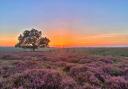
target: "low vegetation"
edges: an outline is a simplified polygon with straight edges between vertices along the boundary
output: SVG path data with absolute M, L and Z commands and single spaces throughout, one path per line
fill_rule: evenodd
M 0 52 L 0 89 L 128 89 L 128 57 L 126 56 L 116 55 L 118 56 L 109 55 L 95 54 L 95 56 L 92 52 L 92 56 L 89 52 L 83 50 L 77 49 L 53 49 L 55 50 L 51 50 L 40 52 Z

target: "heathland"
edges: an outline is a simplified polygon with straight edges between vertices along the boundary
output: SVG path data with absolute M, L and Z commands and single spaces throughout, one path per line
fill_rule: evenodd
M 128 89 L 128 48 L 50 48 L 33 52 L 29 50 L 25 50 L 12 48 L 0 48 L 0 89 Z

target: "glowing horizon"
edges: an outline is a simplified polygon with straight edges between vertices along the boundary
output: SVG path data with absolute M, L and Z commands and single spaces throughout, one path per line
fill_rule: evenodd
M 67 32 L 64 30 L 62 31 L 61 29 L 61 32 L 57 31 L 58 32 L 46 32 L 48 33 L 47 36 L 51 41 L 49 45 L 52 47 L 97 47 L 102 46 L 100 47 L 113 46 L 120 46 L 124 45 L 124 46 L 128 45 L 128 40 L 127 42 L 128 35 L 126 34 L 100 34 L 86 35 L 86 36 L 75 33 Z M 0 44 L 0 46 L 14 46 L 18 41 L 17 37 L 18 35 L 16 34 L 9 37 L 2 36 L 4 37 L 2 37 L 0 36 L 2 38 Z
M 18 1 L 20 0 L 9 1 L 3 0 L 5 1 L 0 1 L 0 14 L 1 12 L 0 19 L 0 46 L 13 46 L 18 42 L 17 38 L 20 33 L 27 29 L 36 28 L 34 29 L 40 30 L 42 31 L 44 36 L 46 36 L 51 40 L 50 45 L 50 46 L 59 47 L 75 47 L 100 46 L 128 46 L 128 24 L 128 13 L 127 11 L 128 7 L 127 5 L 128 1 L 121 1 L 117 0 L 116 2 L 111 0 L 105 0 L 107 1 L 99 0 L 98 1 L 92 0 L 75 0 L 77 1 L 71 0 L 54 0 L 50 1 L 46 0 L 37 1 L 33 0 L 27 0 Z

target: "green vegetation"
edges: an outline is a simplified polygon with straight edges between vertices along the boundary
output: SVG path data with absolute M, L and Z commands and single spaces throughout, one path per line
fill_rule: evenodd
M 89 47 L 91 48 L 65 48 L 66 51 L 72 51 L 80 53 L 84 54 L 82 53 L 92 55 L 106 56 L 121 56 L 128 57 L 128 48 L 126 47 L 117 47 L 113 48 L 115 47 L 111 48 L 95 48 L 97 47 L 93 48 Z

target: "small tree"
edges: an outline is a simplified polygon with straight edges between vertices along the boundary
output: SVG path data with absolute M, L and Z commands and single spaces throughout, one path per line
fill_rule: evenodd
M 50 40 L 48 38 L 44 37 L 42 37 L 42 32 L 35 29 L 31 29 L 29 32 L 29 30 L 25 30 L 22 35 L 21 33 L 20 36 L 18 38 L 19 42 L 15 45 L 15 47 L 24 48 L 28 48 L 33 49 L 34 52 L 36 50 L 34 49 L 41 48 L 48 47 L 49 45 Z

